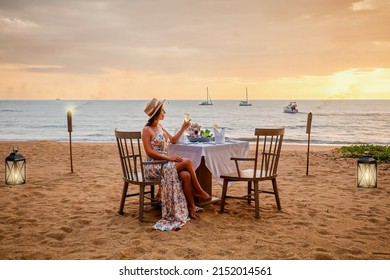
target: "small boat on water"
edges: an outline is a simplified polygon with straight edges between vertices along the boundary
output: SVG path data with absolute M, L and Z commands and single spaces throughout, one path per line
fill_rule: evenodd
M 199 105 L 213 105 L 213 103 L 211 99 L 211 97 L 209 97 L 208 86 L 207 89 L 207 97 L 206 101 L 200 103 Z
M 298 107 L 296 103 L 297 102 L 292 102 L 294 101 L 290 102 L 287 106 L 284 107 L 284 112 L 287 113 L 298 113 Z
M 251 105 L 253 104 L 249 103 L 248 98 L 248 92 L 246 87 L 246 100 L 240 101 L 239 106 L 253 106 Z

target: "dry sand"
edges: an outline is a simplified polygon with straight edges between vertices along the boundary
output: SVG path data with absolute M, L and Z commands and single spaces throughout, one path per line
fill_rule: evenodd
M 15 144 L 19 145 L 19 151 L 27 158 L 27 184 L 15 186 L 5 185 L 4 178 L 0 183 L 0 259 L 147 259 L 290 259 L 374 259 L 390 260 L 390 164 L 379 164 L 378 187 L 374 189 L 356 188 L 356 159 L 339 159 L 330 146 L 311 146 L 309 176 L 306 176 L 306 146 L 283 145 L 278 180 L 282 209 L 278 212 L 273 196 L 264 194 L 260 198 L 261 208 L 259 221 L 254 218 L 254 208 L 241 201 L 229 200 L 224 214 L 219 213 L 219 204 L 207 205 L 199 215 L 199 219 L 190 221 L 180 231 L 162 232 L 151 229 L 160 216 L 158 209 L 147 208 L 145 223 L 138 222 L 137 198 L 128 199 L 123 217 L 117 213 L 122 190 L 121 168 L 115 143 L 73 143 L 73 157 L 74 173 L 70 173 L 69 144 L 65 142 L 31 141 L 18 143 L 0 142 L 0 154 L 5 159 Z M 213 194 L 220 197 L 221 187 L 213 180 Z M 0 179 L 4 177 L 4 166 L 0 173 Z M 263 187 L 269 187 L 271 183 L 265 182 Z

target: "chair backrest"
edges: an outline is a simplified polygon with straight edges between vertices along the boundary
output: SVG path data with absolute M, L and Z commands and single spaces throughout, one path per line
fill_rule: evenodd
M 122 169 L 124 179 L 134 183 L 141 182 L 145 182 L 143 166 L 143 162 L 141 150 L 141 132 L 131 132 L 119 131 L 115 129 L 115 133 Z
M 267 128 L 255 128 L 255 135 L 257 138 L 256 144 L 254 173 L 254 177 L 269 177 L 276 176 L 283 139 L 285 130 L 284 128 L 271 129 Z

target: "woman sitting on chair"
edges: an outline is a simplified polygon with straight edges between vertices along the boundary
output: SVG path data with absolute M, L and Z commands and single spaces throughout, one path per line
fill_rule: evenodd
M 172 155 L 168 155 L 167 150 L 167 142 L 176 143 L 183 133 L 189 127 L 190 122 L 184 121 L 180 130 L 173 136 L 158 123 L 164 119 L 165 112 L 163 104 L 165 100 L 161 102 L 154 98 L 147 104 L 144 111 L 150 117 L 142 132 L 142 140 L 145 152 L 147 156 L 147 161 L 160 160 L 165 160 L 169 162 L 163 165 L 163 174 L 161 174 L 161 187 L 162 219 L 154 225 L 154 229 L 167 230 L 181 228 L 189 219 L 188 217 L 195 219 L 197 207 L 195 206 L 194 197 L 200 198 L 204 200 L 211 200 L 211 197 L 203 190 L 198 181 L 195 172 L 192 162 L 188 159 Z M 158 177 L 161 169 L 155 165 L 147 165 L 144 170 L 146 178 L 150 179 Z

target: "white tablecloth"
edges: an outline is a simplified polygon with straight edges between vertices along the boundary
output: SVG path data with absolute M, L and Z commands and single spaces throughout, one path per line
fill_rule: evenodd
M 241 141 L 230 141 L 223 144 L 215 144 L 214 142 L 206 143 L 195 143 L 173 144 L 169 144 L 168 153 L 171 155 L 177 155 L 183 158 L 189 158 L 193 163 L 195 169 L 198 169 L 203 155 L 205 159 L 205 164 L 219 184 L 222 185 L 223 181 L 220 177 L 221 174 L 231 173 L 236 171 L 235 162 L 229 159 L 232 157 L 248 157 L 249 153 L 249 142 Z

